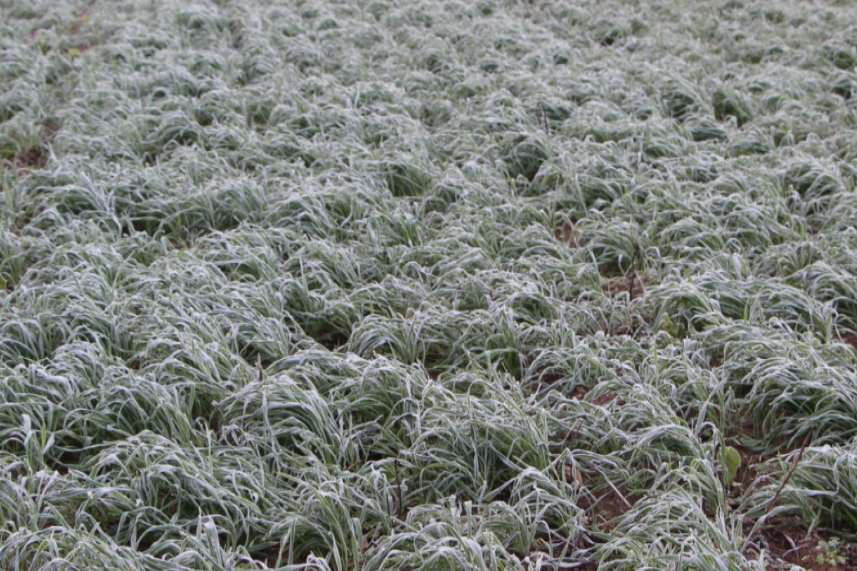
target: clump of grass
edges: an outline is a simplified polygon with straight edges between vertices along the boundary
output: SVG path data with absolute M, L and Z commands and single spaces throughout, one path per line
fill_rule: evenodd
M 534 179 L 544 161 L 548 159 L 548 153 L 544 146 L 541 142 L 526 135 L 515 135 L 505 142 L 500 155 L 501 159 L 506 165 L 506 173 L 513 179 L 521 176 L 530 181 Z

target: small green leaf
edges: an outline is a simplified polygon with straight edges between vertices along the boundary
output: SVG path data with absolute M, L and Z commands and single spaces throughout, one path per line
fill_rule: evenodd
M 735 477 L 742 462 L 739 452 L 734 448 L 728 445 L 725 450 L 724 460 L 726 472 L 726 486 L 730 485 L 732 481 Z

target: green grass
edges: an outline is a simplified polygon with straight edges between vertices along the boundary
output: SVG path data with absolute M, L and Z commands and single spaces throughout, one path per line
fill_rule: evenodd
M 836 531 L 850 541 L 857 532 L 857 352 L 857 234 L 854 230 L 857 132 L 857 12 L 844 1 L 536 0 L 123 1 L 0 2 L 0 522 L 0 569 L 291 570 L 761 569 L 784 563 L 757 538 L 786 521 L 792 535 Z M 746 464 L 732 483 L 725 466 L 727 445 L 741 449 Z

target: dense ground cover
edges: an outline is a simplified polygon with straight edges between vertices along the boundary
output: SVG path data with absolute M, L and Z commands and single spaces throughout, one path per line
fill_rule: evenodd
M 716 569 L 843 568 L 856 563 L 848 543 L 857 525 L 857 243 L 857 10 L 845 1 L 459 1 L 65 0 L 0 0 L 0 565 L 1 569 L 595 569 Z

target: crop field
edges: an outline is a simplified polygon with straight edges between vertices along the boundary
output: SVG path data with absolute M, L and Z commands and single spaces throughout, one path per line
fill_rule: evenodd
M 857 569 L 857 149 L 857 4 L 838 0 L 0 0 L 0 570 L 239 570 L 424 571 Z

